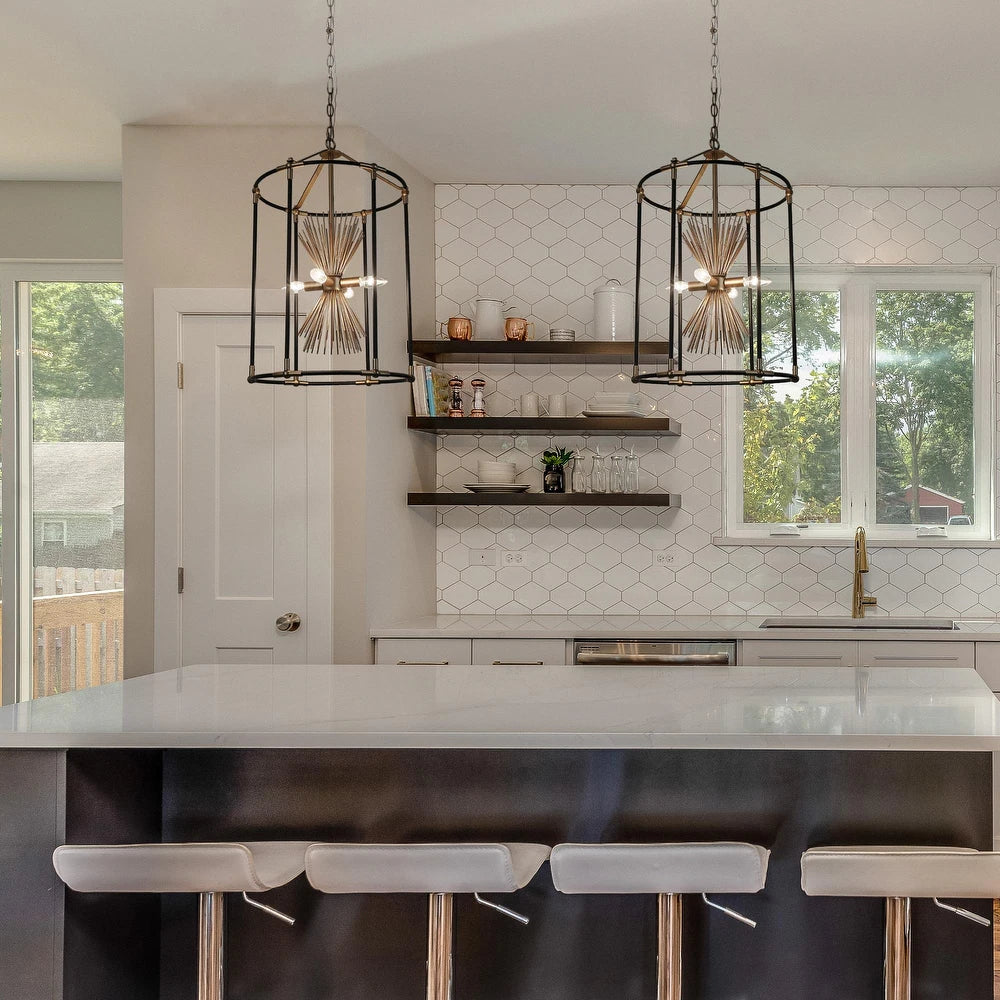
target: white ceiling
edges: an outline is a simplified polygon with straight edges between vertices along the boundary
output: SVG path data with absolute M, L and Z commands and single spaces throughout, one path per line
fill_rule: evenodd
M 630 182 L 658 163 L 699 151 L 707 145 L 708 61 L 706 0 L 338 0 L 340 121 L 362 125 L 436 181 Z M 1000 185 L 1000 130 L 995 125 L 1000 76 L 1000 1 L 977 0 L 721 0 L 721 51 L 723 78 L 722 145 L 735 154 L 780 169 L 795 183 Z M 315 124 L 320 148 L 325 101 L 323 0 L 53 0 L 31 4 L 0 0 L 0 179 L 116 179 L 120 173 L 121 123 Z

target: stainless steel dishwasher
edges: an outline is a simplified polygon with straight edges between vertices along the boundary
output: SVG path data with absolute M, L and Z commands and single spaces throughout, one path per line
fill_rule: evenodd
M 644 640 L 640 641 L 622 640 L 574 640 L 574 661 L 575 665 L 674 666 L 731 666 L 736 664 L 736 643 L 732 641 L 660 641 Z

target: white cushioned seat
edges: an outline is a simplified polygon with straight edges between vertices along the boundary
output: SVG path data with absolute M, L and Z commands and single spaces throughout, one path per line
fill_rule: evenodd
M 996 898 L 1000 895 L 1000 853 L 975 851 L 971 849 L 899 846 L 865 846 L 859 847 L 826 847 L 810 849 L 801 856 L 802 890 L 812 896 Z
M 626 844 L 562 844 L 553 848 L 551 856 L 552 877 L 556 888 L 562 893 L 755 893 L 764 888 L 770 851 L 759 846 L 745 843 L 707 842 L 699 843 Z
M 72 889 L 83 892 L 205 893 L 210 892 L 260 892 L 286 884 L 304 871 L 307 842 L 241 842 L 113 845 L 67 845 L 57 848 L 52 857 L 57 875 Z
M 405 844 L 351 844 L 315 843 L 306 850 L 306 875 L 312 887 L 327 893 L 440 893 L 511 892 L 528 884 L 550 854 L 546 845 L 513 843 Z

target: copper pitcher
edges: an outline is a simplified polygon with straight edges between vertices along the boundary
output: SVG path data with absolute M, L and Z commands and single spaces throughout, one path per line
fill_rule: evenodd
M 458 341 L 467 341 L 472 339 L 472 321 L 466 317 L 460 316 L 449 317 L 448 321 L 440 323 L 440 329 L 442 334 L 447 333 L 448 339 Z
M 533 338 L 533 333 L 534 323 L 520 317 L 508 317 L 505 321 L 504 328 L 505 338 L 509 341 L 525 341 L 529 339 L 529 327 L 532 331 L 531 337 Z

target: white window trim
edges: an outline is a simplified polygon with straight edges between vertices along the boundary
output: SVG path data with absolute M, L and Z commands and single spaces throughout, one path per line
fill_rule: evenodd
M 996 372 L 996 269 L 982 266 L 880 267 L 843 265 L 835 268 L 796 267 L 796 291 L 841 291 L 842 486 L 842 522 L 838 525 L 811 525 L 796 536 L 772 534 L 776 525 L 743 523 L 743 391 L 736 389 L 724 392 L 724 520 L 727 536 L 718 542 L 770 544 L 801 539 L 800 545 L 853 537 L 855 526 L 863 525 L 871 538 L 890 544 L 966 545 L 995 539 L 996 509 L 994 474 L 995 453 Z M 878 525 L 867 516 L 875 510 L 874 460 L 876 430 L 871 407 L 875 357 L 874 328 L 874 293 L 883 289 L 967 291 L 976 295 L 975 340 L 976 367 L 974 428 L 976 464 L 975 469 L 976 525 L 947 527 L 947 535 L 918 540 L 917 525 Z M 871 349 L 848 366 L 845 327 L 863 330 Z M 847 466 L 855 463 L 867 472 L 847 478 Z M 774 274 L 775 285 L 780 288 L 781 274 Z
M 18 669 L 3 670 L 0 705 L 30 698 L 32 665 L 33 535 L 31 500 L 31 397 L 30 304 L 27 288 L 18 289 L 19 283 L 72 281 L 124 282 L 122 261 L 36 260 L 0 260 L 0 390 L 2 397 L 2 429 L 0 447 L 6 473 L 2 478 L 2 509 L 7 531 L 0 562 L 5 583 L 2 606 L 2 657 L 5 664 L 18 664 Z M 28 337 L 28 350 L 22 350 L 22 339 Z M 28 317 L 28 323 L 18 323 L 23 314 Z

